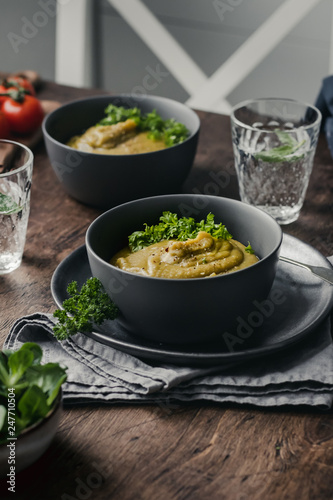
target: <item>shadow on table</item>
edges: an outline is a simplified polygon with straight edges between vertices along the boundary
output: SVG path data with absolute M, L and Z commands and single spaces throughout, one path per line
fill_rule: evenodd
M 97 493 L 98 490 L 102 491 L 106 483 L 112 478 L 112 468 L 105 463 L 101 464 L 97 452 L 86 450 L 84 441 L 81 449 L 57 435 L 50 447 L 38 461 L 26 469 L 16 474 L 15 481 L 15 493 L 8 490 L 7 478 L 0 481 L 0 500 L 5 500 L 13 498 L 17 500 L 49 500 L 87 498 Z

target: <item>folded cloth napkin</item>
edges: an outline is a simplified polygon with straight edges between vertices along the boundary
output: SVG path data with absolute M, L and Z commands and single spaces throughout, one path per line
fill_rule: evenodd
M 63 387 L 63 404 L 108 403 L 126 402 L 131 403 L 155 403 L 165 408 L 173 408 L 176 402 L 207 401 L 222 403 L 228 402 L 260 406 L 305 405 L 327 409 L 331 408 L 333 401 L 333 348 L 330 317 L 328 318 L 301 342 L 290 348 L 272 356 L 236 365 L 203 367 L 196 368 L 171 365 L 158 365 L 143 361 L 133 356 L 100 343 L 83 334 L 79 333 L 60 343 L 53 335 L 54 317 L 40 312 L 17 320 L 13 325 L 4 344 L 4 348 L 17 350 L 23 342 L 36 342 L 42 347 L 44 355 L 43 362 L 57 362 L 68 367 L 68 378 Z M 328 259 L 333 263 L 333 256 Z
M 327 143 L 333 158 L 333 75 L 324 78 L 322 83 L 322 87 L 316 100 L 315 105 L 322 113 L 322 117 L 321 130 L 325 132 Z
M 64 404 L 133 402 L 146 403 L 155 403 L 165 408 L 174 408 L 175 403 L 197 401 L 245 403 L 260 406 L 307 405 L 327 409 L 331 407 L 333 399 L 333 347 L 331 335 L 330 320 L 326 319 L 306 341 L 298 344 L 290 350 L 281 352 L 271 359 L 262 358 L 258 360 L 224 368 L 220 366 L 198 368 L 169 365 L 156 366 L 102 344 L 80 333 L 60 343 L 55 338 L 52 332 L 53 320 L 52 316 L 38 313 L 16 320 L 3 346 L 8 349 L 18 349 L 22 343 L 30 341 L 37 342 L 42 347 L 44 354 L 43 362 L 58 362 L 68 367 L 68 379 L 63 388 Z

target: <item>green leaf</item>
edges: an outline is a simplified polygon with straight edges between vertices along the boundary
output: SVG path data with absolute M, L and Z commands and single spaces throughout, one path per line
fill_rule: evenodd
M 0 425 L 3 419 L 3 410 L 8 404 L 8 387 L 14 393 L 16 402 L 15 413 L 15 425 L 16 435 L 19 435 L 21 431 L 29 425 L 44 417 L 51 409 L 58 394 L 62 383 L 66 380 L 66 369 L 61 367 L 58 363 L 49 363 L 42 365 L 40 364 L 43 352 L 41 348 L 38 344 L 31 342 L 25 342 L 18 351 L 6 350 L 0 351 Z M 1 432 L 3 425 L 7 428 L 7 421 L 1 426 L 0 427 L 0 442 L 3 442 L 4 432 Z
M 32 365 L 34 361 L 34 355 L 32 351 L 25 349 L 21 347 L 20 349 L 9 356 L 8 360 L 9 374 L 10 376 L 8 382 L 8 386 L 13 386 L 19 381 L 26 371 L 28 367 Z
M 125 121 L 130 118 L 137 122 L 138 124 L 141 123 L 142 118 L 141 117 L 141 111 L 138 107 L 132 108 L 126 108 L 121 106 L 117 106 L 110 103 L 105 110 L 106 117 L 99 121 L 97 125 L 112 125 L 121 122 Z
M 32 385 L 26 390 L 18 402 L 17 407 L 20 413 L 20 417 L 25 424 L 25 425 L 29 425 L 46 416 L 50 409 L 49 405 L 47 403 L 47 398 L 42 389 L 35 385 Z
M 42 361 L 43 352 L 41 348 L 38 344 L 31 342 L 26 342 L 21 346 L 20 350 L 23 351 L 28 351 L 32 353 L 33 355 L 33 364 L 38 364 Z
M 8 215 L 20 212 L 21 211 L 23 207 L 18 205 L 11 197 L 2 193 L 0 193 L 0 213 Z
M 0 406 L 0 433 L 6 426 L 7 421 L 6 423 L 7 410 L 5 406 L 1 405 Z
M 43 392 L 47 395 L 47 404 L 50 406 L 58 395 L 60 387 L 65 381 L 67 379 L 66 370 L 57 363 L 46 363 L 48 364 L 33 366 L 28 369 L 26 373 L 26 377 L 30 384 L 36 385 L 41 388 Z
M 161 215 L 159 224 L 151 226 L 145 225 L 144 231 L 136 231 L 131 234 L 128 239 L 130 248 L 133 253 L 145 247 L 163 240 L 176 239 L 176 240 L 185 241 L 196 237 L 200 231 L 204 231 L 210 234 L 217 239 L 231 239 L 232 235 L 228 231 L 226 227 L 221 223 L 215 223 L 213 214 L 209 213 L 205 220 L 201 220 L 200 222 L 196 222 L 194 218 L 188 217 L 178 218 L 177 214 L 166 211 Z
M 300 159 L 305 155 L 293 155 L 305 142 L 305 140 L 298 143 L 288 132 L 281 130 L 276 129 L 275 132 L 279 139 L 281 143 L 281 145 L 266 151 L 262 151 L 254 154 L 255 159 L 274 163 L 283 161 L 287 161 L 292 162 Z
M 164 141 L 167 146 L 170 146 L 181 143 L 187 139 L 189 135 L 189 132 L 186 126 L 173 120 L 169 120 L 166 125 L 164 132 Z
M 248 245 L 249 246 L 245 247 L 245 252 L 249 253 L 250 254 L 254 254 L 254 250 L 252 248 L 250 243 L 248 241 Z
M 4 352 L 1 352 L 0 355 L 0 382 L 2 382 L 6 387 L 8 384 L 9 375 L 8 368 L 8 359 Z

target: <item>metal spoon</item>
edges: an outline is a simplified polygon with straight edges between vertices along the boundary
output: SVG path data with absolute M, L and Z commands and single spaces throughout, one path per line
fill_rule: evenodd
M 283 256 L 278 257 L 282 261 L 302 267 L 310 271 L 316 276 L 329 283 L 332 285 L 333 283 L 333 269 L 323 267 L 319 266 L 314 266 L 310 265 L 297 261 L 288 258 Z

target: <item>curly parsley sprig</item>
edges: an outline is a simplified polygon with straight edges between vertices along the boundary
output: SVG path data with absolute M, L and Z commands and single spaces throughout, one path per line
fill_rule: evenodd
M 87 333 L 92 331 L 93 324 L 100 325 L 106 320 L 112 320 L 116 318 L 119 312 L 117 307 L 104 290 L 102 284 L 98 278 L 93 277 L 88 279 L 79 290 L 77 281 L 73 281 L 68 284 L 67 291 L 70 297 L 62 302 L 63 309 L 58 309 L 52 314 L 58 321 L 53 328 L 54 335 L 59 340 L 63 340 L 76 333 L 80 332 Z
M 139 130 L 148 132 L 148 137 L 153 140 L 163 140 L 168 147 L 178 144 L 186 140 L 189 136 L 189 131 L 185 125 L 172 119 L 165 120 L 159 115 L 155 109 L 152 111 L 144 114 L 138 107 L 130 108 L 126 108 L 122 106 L 117 106 L 113 104 L 109 104 L 105 110 L 106 116 L 99 121 L 96 125 L 112 125 L 131 119 L 136 123 Z
M 185 217 L 179 218 L 177 214 L 166 211 L 161 215 L 159 224 L 150 226 L 145 223 L 145 229 L 141 231 L 134 231 L 129 237 L 129 245 L 132 252 L 137 251 L 145 247 L 163 240 L 177 239 L 175 240 L 185 241 L 196 237 L 200 231 L 204 231 L 218 239 L 231 239 L 232 235 L 228 231 L 226 227 L 221 223 L 215 223 L 213 214 L 209 213 L 205 220 L 201 220 L 200 222 L 196 222 L 194 218 L 190 217 Z

